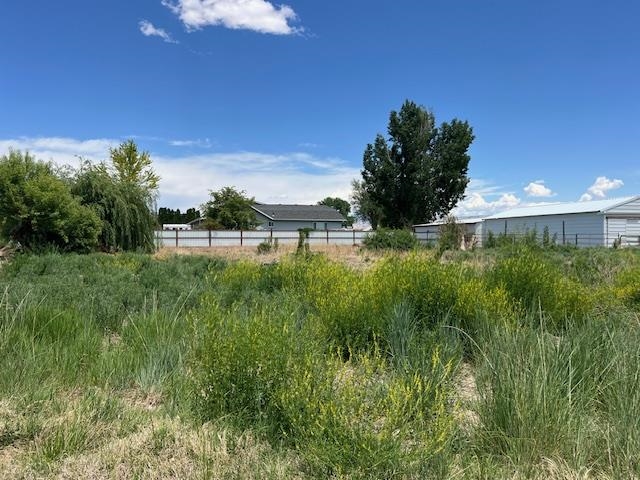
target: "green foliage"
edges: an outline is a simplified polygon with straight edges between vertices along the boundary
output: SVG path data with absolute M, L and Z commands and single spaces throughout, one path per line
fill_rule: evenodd
M 110 148 L 110 159 L 115 170 L 116 178 L 120 181 L 127 184 L 134 185 L 151 195 L 158 189 L 160 178 L 154 171 L 151 166 L 152 162 L 149 153 L 145 151 L 139 152 L 136 143 L 132 140 L 127 140 L 115 148 Z
M 444 223 L 440 227 L 439 232 L 438 247 L 441 252 L 447 250 L 458 250 L 464 237 L 465 231 L 464 225 L 457 223 L 456 218 L 449 214 L 445 219 Z
M 210 191 L 211 200 L 202 206 L 210 228 L 230 230 L 245 230 L 254 229 L 257 225 L 257 221 L 255 211 L 251 208 L 255 201 L 253 197 L 247 197 L 244 191 L 238 191 L 233 187 L 225 187 L 217 191 Z
M 387 256 L 359 271 L 321 256 L 287 257 L 272 265 L 246 261 L 227 263 L 207 257 L 189 256 L 157 259 L 141 254 L 18 255 L 0 268 L 0 448 L 19 449 L 40 476 L 56 476 L 81 455 L 107 451 L 110 440 L 129 444 L 130 433 L 148 445 L 153 457 L 184 446 L 214 425 L 225 457 L 245 457 L 253 453 L 234 441 L 234 426 L 265 447 L 255 454 L 266 463 L 276 453 L 296 459 L 282 476 L 308 478 L 499 478 L 576 477 L 587 469 L 596 478 L 634 478 L 640 475 L 637 453 L 640 449 L 640 329 L 637 322 L 640 254 L 631 250 L 532 249 L 519 244 L 509 248 L 451 254 L 439 260 L 431 250 Z M 211 472 L 218 467 L 208 449 L 188 450 L 190 460 L 206 458 Z M 175 433 L 169 426 L 180 418 L 193 425 L 194 437 Z M 549 473 L 554 465 L 567 469 L 567 474 Z
M 441 352 L 436 348 L 426 348 L 424 368 L 395 371 L 390 368 L 382 352 L 376 348 L 369 354 L 356 355 L 345 364 L 341 354 L 310 358 L 305 362 L 296 363 L 290 376 L 279 392 L 278 401 L 287 426 L 285 431 L 318 477 L 383 478 L 410 476 L 428 477 L 433 474 L 435 459 L 447 454 L 455 431 L 452 410 L 447 401 L 452 370 L 452 361 L 441 357 Z
M 499 260 L 489 275 L 491 283 L 505 290 L 511 297 L 521 312 L 542 310 L 549 320 L 557 325 L 562 325 L 567 318 L 582 319 L 591 312 L 594 307 L 594 298 L 588 295 L 582 285 L 563 276 L 557 267 L 544 259 L 525 246 L 518 249 L 512 256 Z
M 175 210 L 161 206 L 158 210 L 157 222 L 159 225 L 168 224 L 184 224 L 200 218 L 200 211 L 194 208 L 189 208 L 185 213 L 181 213 L 179 208 Z
M 364 182 L 353 179 L 352 184 L 352 195 L 351 200 L 354 206 L 354 210 L 356 217 L 365 222 L 369 222 L 374 230 L 377 230 L 381 223 L 383 215 L 383 211 L 381 206 L 375 203 L 372 197 L 368 192 L 365 186 Z
M 363 241 L 363 244 L 366 248 L 374 250 L 393 250 L 404 251 L 413 249 L 418 246 L 418 241 L 410 230 L 402 229 L 390 229 L 380 228 L 368 234 Z
M 99 246 L 104 251 L 130 251 L 141 250 L 149 252 L 155 249 L 154 237 L 155 221 L 150 206 L 149 192 L 141 185 L 128 181 L 124 181 L 114 174 L 103 164 L 93 165 L 86 161 L 82 168 L 77 172 L 72 185 L 72 192 L 80 198 L 83 204 L 91 208 L 100 218 L 102 227 L 99 237 Z
M 399 112 L 391 111 L 388 127 L 389 144 L 384 136 L 378 135 L 373 144 L 368 144 L 364 152 L 361 190 L 358 194 L 361 214 L 375 212 L 376 218 L 370 218 L 372 224 L 379 222 L 382 226 L 394 228 L 406 228 L 418 223 L 424 223 L 447 214 L 462 197 L 469 180 L 467 174 L 470 157 L 467 152 L 474 138 L 470 124 L 455 119 L 450 123 L 443 123 L 436 128 L 434 115 L 421 106 L 406 100 Z M 374 211 L 369 205 L 377 206 Z
M 635 454 L 640 446 L 640 424 L 634 412 L 640 405 L 640 364 L 630 359 L 638 355 L 638 328 L 630 329 L 614 317 L 607 322 L 590 320 L 580 324 L 569 324 L 565 334 L 557 337 L 543 327 L 524 327 L 516 330 L 490 329 L 482 337 L 482 354 L 478 355 L 480 396 L 479 414 L 480 421 L 475 443 L 479 455 L 500 456 L 528 476 L 547 458 L 561 458 L 576 470 L 586 465 L 592 470 L 619 478 L 633 478 L 640 470 Z M 607 425 L 605 435 L 601 434 L 603 425 Z M 530 318 L 531 324 L 540 323 L 534 318 Z
M 276 239 L 268 238 L 261 242 L 257 247 L 257 254 L 266 254 L 272 251 L 277 253 L 279 246 L 279 242 L 277 238 Z
M 71 193 L 66 183 L 56 175 L 50 165 L 36 160 L 27 153 L 23 154 L 18 151 L 10 151 L 8 155 L 0 156 L 0 236 L 18 242 L 28 250 L 58 249 L 62 251 L 87 251 L 95 248 L 100 227 L 100 221 L 93 210 L 82 205 Z
M 298 243 L 296 249 L 296 256 L 302 256 L 306 257 L 310 255 L 310 251 L 309 240 L 310 232 L 314 230 L 307 227 L 298 229 Z
M 355 218 L 350 215 L 351 207 L 349 202 L 338 197 L 327 197 L 318 203 L 318 205 L 323 205 L 331 207 L 339 211 L 340 213 L 346 220 L 345 224 L 348 226 L 353 224 Z

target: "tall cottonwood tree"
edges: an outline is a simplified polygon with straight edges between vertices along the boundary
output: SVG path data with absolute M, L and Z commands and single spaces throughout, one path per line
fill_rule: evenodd
M 356 197 L 365 215 L 374 213 L 376 218 L 369 218 L 372 224 L 394 228 L 404 228 L 414 224 L 427 222 L 446 215 L 463 196 L 469 180 L 467 174 L 470 158 L 468 150 L 474 138 L 471 127 L 468 122 L 455 119 L 436 128 L 434 115 L 423 107 L 406 100 L 399 112 L 391 111 L 388 127 L 388 140 L 379 133 L 373 144 L 368 144 L 364 152 L 362 177 Z

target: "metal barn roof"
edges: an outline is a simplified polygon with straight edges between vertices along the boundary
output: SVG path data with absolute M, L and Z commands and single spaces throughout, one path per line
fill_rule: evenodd
M 602 213 L 636 199 L 640 198 L 636 196 L 634 197 L 629 197 L 600 200 L 577 202 L 552 203 L 523 207 L 518 207 L 486 217 L 485 220 L 525 217 L 570 214 L 585 213 Z

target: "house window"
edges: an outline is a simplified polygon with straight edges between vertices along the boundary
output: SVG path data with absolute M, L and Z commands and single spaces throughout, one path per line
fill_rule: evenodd
M 315 222 L 313 222 L 313 230 L 316 230 L 317 228 L 317 223 Z
M 326 221 L 324 224 L 324 230 L 328 230 L 328 224 Z
M 273 227 L 274 226 L 274 222 L 273 221 L 269 221 L 268 224 L 269 227 Z

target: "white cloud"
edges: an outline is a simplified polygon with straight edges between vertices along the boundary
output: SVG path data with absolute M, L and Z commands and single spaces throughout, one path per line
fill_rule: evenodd
M 189 147 L 208 148 L 212 148 L 212 143 L 209 138 L 205 138 L 204 140 L 200 139 L 190 140 L 170 140 L 169 145 L 176 147 Z
M 20 137 L 15 139 L 0 139 L 0 154 L 4 154 L 11 148 L 32 153 L 36 158 L 46 161 L 53 161 L 58 164 L 78 165 L 80 156 L 93 160 L 103 160 L 108 156 L 109 148 L 117 145 L 122 141 L 114 139 L 100 139 L 80 140 L 62 137 Z
M 225 186 L 235 186 L 261 202 L 313 204 L 329 195 L 348 199 L 351 192 L 351 180 L 359 176 L 359 169 L 350 167 L 339 159 L 317 157 L 304 152 L 277 154 L 245 151 L 196 155 L 160 155 L 150 151 L 154 169 L 161 177 L 158 205 L 183 209 L 199 205 L 207 200 L 210 190 L 217 190 Z M 0 140 L 0 156 L 11 148 L 30 151 L 37 159 L 54 161 L 58 165 L 78 165 L 80 156 L 96 161 L 108 158 L 110 148 L 122 142 L 114 139 L 80 140 L 65 138 L 23 138 Z
M 246 29 L 262 33 L 281 35 L 288 35 L 302 32 L 304 29 L 291 26 L 290 22 L 295 21 L 297 16 L 293 9 L 286 5 L 275 6 L 270 2 L 263 0 L 162 0 L 162 4 L 167 7 L 178 16 L 188 30 L 197 30 L 207 26 L 216 26 L 220 25 L 232 29 Z
M 580 197 L 579 201 L 582 202 L 586 201 L 590 201 L 593 199 L 592 195 L 588 194 L 589 193 L 585 193 Z
M 550 188 L 544 185 L 544 180 L 536 180 L 538 181 L 530 182 L 524 189 L 525 193 L 530 197 L 550 197 L 555 195 Z
M 141 33 L 146 36 L 156 36 L 162 38 L 165 42 L 169 43 L 178 44 L 179 42 L 171 37 L 172 36 L 163 29 L 157 28 L 150 22 L 146 20 L 139 21 L 139 28 Z
M 623 186 L 624 182 L 618 179 L 610 179 L 605 176 L 601 176 L 596 178 L 595 182 L 588 188 L 586 193 L 581 196 L 580 201 L 586 201 L 590 200 L 594 198 L 605 198 L 610 190 L 614 190 L 619 188 Z
M 489 201 L 485 198 L 485 194 L 468 189 L 465 199 L 458 203 L 458 205 L 453 209 L 452 213 L 459 218 L 470 217 L 483 217 L 521 205 L 521 199 L 517 197 L 512 193 L 501 193 L 497 199 Z M 494 192 L 489 194 L 495 196 Z

